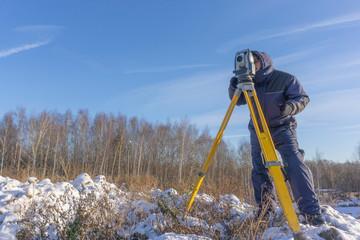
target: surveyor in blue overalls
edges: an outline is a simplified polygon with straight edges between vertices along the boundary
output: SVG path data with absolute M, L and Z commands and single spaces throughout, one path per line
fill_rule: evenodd
M 308 96 L 295 76 L 285 72 L 274 69 L 272 60 L 270 56 L 264 52 L 252 51 L 254 59 L 256 74 L 253 80 L 258 98 L 266 120 L 276 149 L 280 154 L 283 161 L 285 171 L 290 183 L 294 197 L 300 211 L 305 217 L 308 223 L 314 225 L 320 225 L 324 223 L 324 219 L 321 215 L 319 202 L 314 190 L 313 178 L 311 171 L 304 163 L 304 151 L 298 147 L 296 128 L 298 125 L 294 116 L 304 110 L 309 101 Z M 249 125 L 250 134 L 252 161 L 253 165 L 252 174 L 252 181 L 255 195 L 255 199 L 259 206 L 259 213 L 264 210 L 267 215 L 274 210 L 273 201 L 274 201 L 273 186 L 269 176 L 269 172 L 265 165 L 261 155 L 261 150 L 252 121 L 251 119 Z M 232 100 L 238 81 L 235 77 L 230 80 L 229 93 L 230 98 Z M 246 104 L 245 97 L 241 94 L 236 105 L 241 105 Z

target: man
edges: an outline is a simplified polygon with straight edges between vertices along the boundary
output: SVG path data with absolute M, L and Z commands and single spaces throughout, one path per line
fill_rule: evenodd
M 294 116 L 302 111 L 309 102 L 309 98 L 303 89 L 296 77 L 288 73 L 273 69 L 273 63 L 270 56 L 264 52 L 252 51 L 254 59 L 256 73 L 253 80 L 258 98 L 270 131 L 275 147 L 280 154 L 283 161 L 285 171 L 290 183 L 294 197 L 298 205 L 298 208 L 305 217 L 307 222 L 312 225 L 320 225 L 325 223 L 320 211 L 320 206 L 314 190 L 313 178 L 310 169 L 304 164 L 304 151 L 298 147 L 296 130 L 297 124 L 296 120 Z M 273 190 L 273 185 L 270 179 L 268 170 L 265 166 L 261 154 L 261 150 L 252 121 L 250 120 L 249 126 L 253 167 L 252 172 L 252 180 L 256 202 L 259 204 L 259 212 L 264 211 L 268 214 L 274 210 L 273 203 L 274 199 Z M 230 80 L 229 94 L 231 100 L 237 87 L 238 79 L 234 77 Z M 241 94 L 236 105 L 241 105 L 246 104 L 245 97 Z

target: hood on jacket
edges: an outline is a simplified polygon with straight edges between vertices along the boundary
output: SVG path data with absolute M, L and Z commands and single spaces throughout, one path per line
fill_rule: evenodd
M 255 51 L 251 51 L 254 55 L 258 56 L 261 61 L 261 69 L 256 72 L 254 80 L 254 83 L 261 83 L 265 81 L 270 78 L 274 70 L 273 63 L 273 62 L 270 56 L 267 54 L 263 52 Z

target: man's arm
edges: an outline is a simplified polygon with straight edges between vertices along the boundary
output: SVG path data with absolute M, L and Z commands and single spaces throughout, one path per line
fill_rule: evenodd
M 285 93 L 285 96 L 287 100 L 285 104 L 282 108 L 282 115 L 295 115 L 299 113 L 304 110 L 306 106 L 309 102 L 310 101 L 309 97 L 304 90 L 302 86 L 295 76 L 294 76 L 292 80 L 291 80 Z
M 232 100 L 234 94 L 237 88 L 236 86 L 238 82 L 237 78 L 233 77 L 234 78 L 231 78 L 228 90 L 229 94 L 230 100 Z M 241 92 L 238 100 L 236 104 L 237 105 L 244 105 L 246 104 L 246 100 L 245 97 L 242 92 Z

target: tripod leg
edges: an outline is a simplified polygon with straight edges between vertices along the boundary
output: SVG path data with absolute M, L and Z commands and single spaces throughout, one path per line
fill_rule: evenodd
M 277 194 L 280 204 L 288 222 L 289 226 L 293 233 L 296 233 L 300 231 L 300 227 L 296 213 L 294 208 L 286 185 L 281 170 L 281 163 L 278 158 L 268 127 L 255 91 L 254 89 L 247 91 L 243 91 L 246 100 L 248 105 L 253 123 L 265 160 L 271 176 L 273 180 Z
M 187 205 L 187 209 L 186 211 L 187 213 L 190 209 L 197 193 L 204 178 L 207 172 L 213 157 L 220 142 L 223 134 L 225 130 L 232 113 L 239 98 L 241 91 L 240 89 L 237 89 L 233 97 L 229 107 L 221 125 L 221 126 L 214 141 L 205 163 L 203 167 L 201 172 L 199 173 L 199 177 L 197 182 L 193 190 Z

